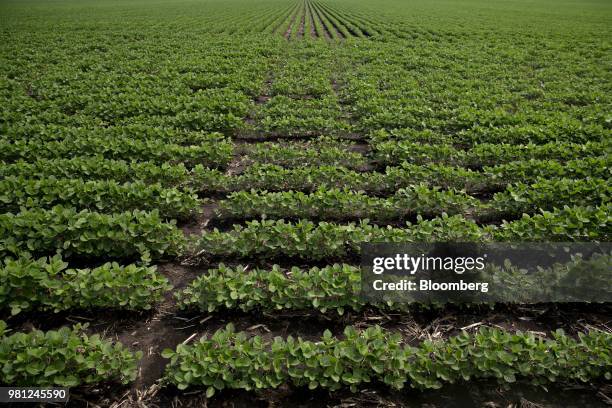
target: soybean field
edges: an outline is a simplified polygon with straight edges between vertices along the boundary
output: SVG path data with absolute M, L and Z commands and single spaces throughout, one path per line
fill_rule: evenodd
M 374 303 L 360 297 L 360 245 L 377 242 L 609 242 L 612 238 L 612 3 L 605 0 L 96 0 L 0 0 L 0 385 L 70 387 L 70 407 L 470 407 L 604 406 L 612 401 L 612 310 L 609 303 L 576 303 L 439 305 Z

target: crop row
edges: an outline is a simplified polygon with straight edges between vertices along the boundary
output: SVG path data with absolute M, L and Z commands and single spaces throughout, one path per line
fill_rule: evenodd
M 240 265 L 233 268 L 220 264 L 217 269 L 208 269 L 208 273 L 193 280 L 187 288 L 175 293 L 180 308 L 212 313 L 222 310 L 239 309 L 246 312 L 257 310 L 272 311 L 284 309 L 296 309 L 300 310 L 315 309 L 324 313 L 328 310 L 337 310 L 341 312 L 345 309 L 359 310 L 366 303 L 358 297 L 361 286 L 361 273 L 359 267 L 343 264 L 338 264 L 321 268 L 315 267 L 305 271 L 295 266 L 286 272 L 276 265 L 270 270 L 255 269 L 250 271 L 247 266 Z
M 279 166 L 254 164 L 240 175 L 220 178 L 215 174 L 210 175 L 206 172 L 195 173 L 190 186 L 197 191 L 206 191 L 207 187 L 217 188 L 211 192 L 243 191 L 252 189 L 274 191 L 313 191 L 323 186 L 330 188 L 343 188 L 377 194 L 392 194 L 400 189 L 421 183 L 446 188 L 454 188 L 474 192 L 500 189 L 512 182 L 524 182 L 535 181 L 541 177 L 583 178 L 588 177 L 608 178 L 610 174 L 607 157 L 598 157 L 570 161 L 563 164 L 552 160 L 515 162 L 484 168 L 482 172 L 458 167 L 435 164 L 418 165 L 405 163 L 397 167 L 387 167 L 384 173 L 380 172 L 363 173 L 336 166 L 305 167 L 292 169 L 285 169 Z
M 408 223 L 405 228 L 381 227 L 362 221 L 358 224 L 352 223 L 342 225 L 325 222 L 314 223 L 305 219 L 294 223 L 281 220 L 264 220 L 247 222 L 246 226 L 235 225 L 231 231 L 221 232 L 216 229 L 203 233 L 196 243 L 193 249 L 197 256 L 230 257 L 246 258 L 251 257 L 267 258 L 292 257 L 308 260 L 341 259 L 359 254 L 361 244 L 373 242 L 420 242 L 451 241 L 462 242 L 485 241 L 607 241 L 612 237 L 610 204 L 597 207 L 567 207 L 530 216 L 525 214 L 521 219 L 497 226 L 491 225 L 480 227 L 473 221 L 457 215 L 424 220 L 419 217 L 416 224 Z
M 452 214 L 464 213 L 467 209 L 478 207 L 480 201 L 466 194 L 452 189 L 443 191 L 423 185 L 415 185 L 398 191 L 388 199 L 369 196 L 363 193 L 346 190 L 320 188 L 309 194 L 294 191 L 270 193 L 253 191 L 232 193 L 225 199 L 220 201 L 216 213 L 220 218 L 243 219 L 259 218 L 263 216 L 267 218 L 305 218 L 339 220 L 363 218 L 379 221 L 397 220 L 418 214 L 429 216 L 439 215 L 443 213 Z
M 201 255 L 246 257 L 251 256 L 275 257 L 286 256 L 315 260 L 346 257 L 358 253 L 360 244 L 369 242 L 464 241 L 494 240 L 499 241 L 536 241 L 541 240 L 564 241 L 607 241 L 611 236 L 609 204 L 596 207 L 568 207 L 531 216 L 525 215 L 517 221 L 505 222 L 500 226 L 479 227 L 476 223 L 459 216 L 444 216 L 430 220 L 420 220 L 415 224 L 408 223 L 406 228 L 380 227 L 366 223 L 341 225 L 322 222 L 317 224 L 307 221 L 288 223 L 282 220 L 248 222 L 246 227 L 237 225 L 229 232 L 210 231 L 203 234 L 193 249 Z M 24 210 L 16 214 L 9 213 L 0 215 L 0 252 L 3 256 L 18 255 L 25 251 L 40 255 L 62 250 L 66 256 L 93 257 L 116 257 L 121 259 L 175 256 L 182 253 L 184 241 L 182 233 L 171 223 L 162 222 L 158 212 L 133 211 L 107 215 L 57 206 L 49 210 L 37 209 Z
M 426 144 L 411 142 L 404 142 L 392 141 L 373 145 L 375 159 L 386 165 L 395 165 L 405 162 L 416 164 L 433 163 L 441 163 L 458 166 L 473 167 L 490 166 L 515 161 L 518 156 L 523 160 L 537 159 L 569 160 L 578 158 L 598 156 L 611 148 L 609 142 L 598 143 L 588 142 L 583 144 L 568 142 L 552 142 L 540 145 L 534 144 L 516 145 L 518 144 L 483 143 L 474 145 L 467 150 L 459 150 L 449 144 Z
M 0 140 L 14 142 L 30 140 L 42 143 L 53 141 L 73 140 L 93 138 L 100 139 L 114 139 L 121 138 L 146 142 L 153 140 L 175 145 L 197 145 L 207 143 L 224 142 L 224 136 L 218 133 L 207 133 L 199 131 L 191 131 L 168 127 L 155 127 L 144 124 L 133 124 L 122 126 L 94 127 L 81 127 L 46 124 L 44 125 L 26 125 L 5 127 L 0 134 Z
M 611 172 L 607 155 L 571 160 L 564 163 L 552 160 L 536 160 L 518 161 L 485 168 L 480 172 L 458 167 L 435 164 L 418 165 L 405 163 L 397 167 L 388 167 L 384 173 L 378 172 L 364 173 L 337 166 L 316 166 L 287 169 L 277 165 L 254 164 L 239 175 L 228 176 L 215 169 L 208 169 L 202 166 L 195 166 L 191 171 L 182 164 L 176 164 L 111 160 L 96 157 L 41 159 L 31 162 L 0 163 L 0 177 L 10 176 L 40 178 L 54 177 L 62 178 L 110 179 L 120 182 L 141 180 L 147 183 L 159 183 L 165 186 L 183 185 L 203 194 L 249 190 L 286 191 L 314 191 L 321 187 L 347 189 L 377 194 L 392 194 L 400 189 L 421 183 L 448 188 L 453 188 L 474 192 L 485 190 L 498 190 L 513 182 L 534 182 L 539 178 L 570 178 L 577 179 L 591 177 L 607 179 Z
M 212 142 L 195 145 L 186 146 L 168 143 L 162 140 L 151 139 L 147 140 L 130 139 L 119 136 L 115 137 L 81 136 L 73 138 L 67 138 L 56 141 L 41 142 L 35 139 L 18 140 L 11 142 L 0 140 L 0 160 L 10 162 L 20 160 L 27 160 L 43 158 L 66 158 L 78 156 L 99 156 L 110 159 L 135 160 L 153 161 L 157 163 L 170 162 L 180 162 L 191 167 L 200 164 L 213 168 L 225 168 L 232 158 L 233 147 L 230 142 L 222 139 Z
M 157 211 L 147 212 L 138 210 L 112 214 L 102 214 L 86 210 L 78 211 L 73 208 L 56 206 L 49 210 L 39 209 L 24 210 L 16 214 L 8 213 L 0 214 L 0 253 L 2 257 L 29 252 L 35 255 L 45 255 L 61 250 L 65 256 L 77 256 L 86 258 L 97 257 L 111 257 L 126 259 L 141 257 L 145 259 L 177 256 L 181 252 L 184 241 L 183 234 L 176 227 L 174 221 L 164 222 Z
M 164 186 L 175 186 L 191 179 L 193 173 L 208 173 L 212 179 L 223 174 L 219 171 L 206 169 L 202 166 L 196 166 L 191 170 L 186 168 L 183 164 L 157 163 L 150 161 L 115 160 L 98 157 L 76 157 L 68 158 L 38 159 L 30 162 L 21 160 L 13 163 L 0 163 L 0 177 L 39 178 L 47 178 L 54 177 L 60 179 L 70 179 L 81 178 L 91 180 L 113 180 L 119 183 L 139 181 L 152 184 L 159 183 Z
M 85 333 L 86 325 L 76 325 L 72 329 L 64 327 L 58 330 L 44 332 L 37 330 L 27 333 L 20 332 L 9 334 L 5 321 L 0 321 L 0 379 L 0 383 L 23 387 L 28 386 L 49 387 L 47 386 L 75 387 L 81 385 L 113 382 L 127 384 L 135 380 L 137 361 L 142 357 L 142 352 L 132 353 L 120 343 L 114 344 L 96 334 L 90 336 Z
M 272 143 L 268 142 L 248 145 L 236 150 L 243 155 L 243 162 L 250 164 L 256 163 L 277 165 L 286 168 L 291 168 L 309 166 L 341 166 L 352 169 L 357 169 L 364 168 L 368 163 L 367 157 L 357 152 L 350 151 L 351 144 L 341 143 L 329 138 L 322 137 L 307 143 L 294 143 L 288 144 Z
M 489 208 L 498 215 L 518 216 L 524 213 L 534 213 L 541 210 L 551 210 L 563 205 L 576 206 L 596 206 L 609 203 L 612 195 L 612 184 L 607 179 L 594 178 L 570 179 L 565 178 L 555 179 L 538 179 L 531 183 L 516 183 L 508 185 L 504 191 L 495 193 L 490 203 L 482 206 Z
M 450 144 L 466 146 L 470 146 L 480 143 L 523 144 L 548 144 L 554 141 L 569 143 L 606 142 L 607 130 L 602 125 L 568 122 L 553 122 L 544 127 L 532 124 L 512 125 L 489 127 L 476 125 L 471 128 L 450 134 L 428 129 L 400 128 L 388 130 L 380 129 L 370 133 L 370 139 L 373 144 L 383 144 L 392 141 L 401 143 L 406 142 L 430 144 Z
M 320 187 L 347 189 L 375 194 L 393 194 L 399 189 L 422 183 L 434 186 L 464 190 L 468 192 L 493 191 L 503 189 L 508 183 L 536 181 L 540 177 L 552 177 L 575 178 L 591 177 L 608 178 L 611 170 L 606 164 L 610 161 L 605 157 L 571 160 L 564 164 L 552 160 L 516 162 L 486 168 L 481 172 L 463 168 L 436 164 L 418 165 L 405 163 L 397 167 L 387 167 L 384 173 L 378 172 L 365 173 L 334 166 L 307 167 L 291 169 L 285 169 L 279 166 L 254 164 L 238 176 L 219 177 L 217 173 L 202 171 L 194 174 L 188 185 L 198 192 L 225 192 L 251 190 L 284 191 L 314 191 Z
M 122 266 L 116 263 L 107 263 L 99 267 L 82 269 L 73 269 L 57 255 L 50 258 L 33 259 L 27 255 L 14 260 L 9 258 L 0 262 L 0 309 L 10 309 L 13 315 L 30 310 L 57 312 L 72 309 L 102 309 L 147 310 L 162 299 L 163 293 L 171 288 L 166 279 L 156 271 L 155 267 L 132 265 Z
M 333 390 L 349 386 L 354 393 L 359 385 L 377 381 L 399 390 L 407 384 L 415 388 L 439 388 L 446 383 L 454 383 L 481 378 L 492 378 L 504 382 L 514 382 L 518 379 L 529 379 L 532 383 L 541 385 L 557 381 L 585 382 L 612 378 L 612 353 L 609 346 L 611 334 L 595 331 L 580 334 L 577 340 L 557 330 L 549 340 L 522 332 L 511 333 L 498 329 L 482 328 L 474 334 L 463 333 L 457 336 L 437 341 L 426 341 L 417 347 L 402 345 L 401 336 L 384 330 L 377 326 L 360 331 L 350 326 L 345 328 L 342 339 L 334 337 L 327 329 L 319 341 L 309 341 L 294 337 L 267 339 L 257 336 L 251 337 L 245 332 L 237 332 L 229 325 L 207 338 L 203 337 L 193 345 L 180 344 L 175 351 L 167 349 L 161 354 L 171 360 L 166 369 L 166 380 L 183 390 L 191 386 L 206 387 L 206 393 L 210 398 L 218 389 L 243 389 L 248 390 L 276 388 L 283 384 L 306 386 L 310 389 L 324 388 Z
M 532 184 L 519 183 L 507 185 L 506 191 L 495 193 L 490 203 L 482 203 L 477 199 L 454 189 L 442 190 L 422 184 L 400 189 L 390 198 L 371 197 L 363 193 L 346 190 L 320 188 L 309 194 L 294 191 L 282 192 L 237 192 L 220 201 L 216 213 L 221 218 L 240 219 L 265 218 L 305 218 L 329 220 L 368 219 L 378 221 L 388 221 L 399 220 L 418 215 L 430 217 L 445 213 L 450 215 L 470 213 L 474 218 L 490 219 L 506 216 L 519 216 L 524 213 L 532 214 L 542 210 L 552 210 L 561 204 L 573 206 L 601 205 L 607 202 L 612 190 L 610 183 L 602 179 L 538 179 Z
M 159 184 L 147 184 L 141 181 L 129 182 L 122 184 L 112 181 L 102 180 L 84 181 L 80 179 L 57 179 L 52 177 L 43 179 L 28 179 L 11 176 L 0 181 L 0 212 L 17 212 L 21 208 L 48 208 L 58 205 L 75 208 L 80 210 L 85 209 L 105 213 L 114 213 L 128 211 L 136 209 L 153 211 L 157 209 L 164 218 L 171 218 L 185 219 L 199 210 L 200 202 L 193 192 L 164 187 Z
M 362 291 L 362 272 L 359 267 L 347 264 L 336 264 L 323 267 L 282 269 L 278 264 L 269 269 L 251 269 L 247 266 L 229 267 L 222 264 L 195 279 L 185 288 L 175 293 L 179 307 L 185 310 L 194 310 L 206 313 L 218 312 L 226 310 L 240 310 L 245 312 L 260 311 L 271 313 L 281 310 L 316 310 L 322 313 L 334 311 L 341 315 L 347 310 L 359 311 L 366 306 L 373 306 L 381 310 L 402 311 L 410 310 L 411 304 L 407 302 L 397 303 L 398 297 L 378 300 L 368 300 Z M 595 255 L 592 259 L 577 258 L 566 263 L 559 263 L 529 274 L 512 265 L 487 265 L 482 272 L 483 281 L 495 281 L 495 298 L 489 302 L 496 302 L 502 299 L 514 299 L 517 303 L 521 301 L 517 296 L 517 287 L 520 283 L 521 294 L 526 300 L 541 299 L 553 299 L 557 296 L 567 296 L 568 287 L 573 287 L 588 274 L 593 291 L 604 288 L 612 253 Z M 609 296 L 609 290 L 601 289 L 605 296 Z M 546 287 L 542 288 L 542 282 L 546 282 Z M 600 274 L 593 271 L 605 271 Z M 506 287 L 509 293 L 504 293 Z

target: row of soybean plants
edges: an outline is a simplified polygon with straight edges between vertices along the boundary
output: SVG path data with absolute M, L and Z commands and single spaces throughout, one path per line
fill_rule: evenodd
M 443 384 L 480 378 L 493 378 L 507 383 L 523 378 L 541 386 L 554 381 L 586 382 L 611 378 L 612 356 L 610 352 L 610 334 L 595 331 L 573 338 L 558 330 L 549 338 L 537 337 L 529 333 L 510 333 L 502 330 L 482 328 L 475 334 L 464 333 L 441 341 L 426 341 L 417 347 L 403 345 L 401 337 L 375 326 L 362 331 L 350 326 L 345 329 L 342 338 L 334 336 L 327 330 L 318 342 L 291 337 L 269 340 L 235 332 L 231 325 L 191 345 L 179 345 L 176 351 L 165 350 L 163 355 L 170 360 L 164 381 L 184 389 L 190 386 L 206 387 L 206 396 L 211 397 L 218 390 L 275 388 L 284 383 L 315 388 L 337 389 L 345 386 L 355 390 L 360 385 L 377 380 L 399 390 L 407 385 L 417 388 L 440 388 Z M 126 383 L 135 379 L 138 353 L 131 353 L 119 343 L 113 344 L 97 335 L 88 336 L 81 326 L 46 332 L 10 333 L 2 321 L 0 327 L 2 374 L 3 382 L 43 386 L 58 385 L 69 387 L 111 380 Z
M 578 340 L 558 330 L 549 338 L 536 337 L 533 333 L 511 333 L 498 329 L 482 328 L 474 334 L 464 333 L 444 340 L 426 341 L 417 347 L 403 344 L 401 336 L 375 326 L 362 331 L 348 325 L 341 336 L 336 337 L 327 329 L 317 342 L 293 337 L 268 339 L 237 331 L 230 325 L 212 334 L 211 338 L 204 337 L 192 345 L 179 345 L 176 350 L 165 350 L 163 355 L 171 360 L 166 370 L 165 382 L 183 389 L 193 386 L 205 388 L 208 397 L 223 389 L 241 389 L 250 390 L 276 388 L 283 384 L 306 387 L 310 389 L 323 388 L 333 390 L 348 386 L 353 392 L 361 385 L 377 381 L 396 389 L 407 386 L 423 389 L 437 389 L 446 384 L 482 378 L 492 378 L 506 383 L 526 379 L 537 385 L 545 385 L 554 381 L 586 382 L 597 380 L 609 380 L 612 376 L 612 354 L 609 346 L 612 338 L 609 333 L 594 331 L 579 335 Z

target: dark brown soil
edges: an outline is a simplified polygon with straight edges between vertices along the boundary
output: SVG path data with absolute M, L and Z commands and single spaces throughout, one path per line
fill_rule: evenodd
M 352 144 L 348 149 L 348 151 L 353 152 L 360 153 L 364 155 L 369 153 L 373 150 L 372 149 L 370 145 L 365 143 L 359 143 L 355 144 Z
M 214 212 L 217 206 L 214 202 L 208 202 L 201 207 L 201 212 L 196 215 L 189 221 L 179 226 L 185 236 L 188 237 L 194 235 L 200 234 L 203 229 L 207 226 L 210 221 L 214 216 Z
M 153 315 L 137 322 L 133 327 L 129 327 L 115 334 L 115 338 L 123 344 L 142 350 L 144 354 L 138 368 L 138 376 L 134 384 L 133 389 L 147 388 L 154 384 L 162 375 L 166 362 L 159 354 L 166 348 L 173 348 L 192 334 L 189 330 L 190 326 L 188 321 L 176 317 L 176 302 L 171 292 L 166 295 L 164 302 L 158 306 Z M 199 275 L 183 266 L 173 263 L 159 265 L 159 270 L 171 283 L 175 292 L 187 286 L 189 282 Z
M 261 95 L 257 97 L 256 102 L 258 104 L 264 104 L 268 102 L 271 98 L 270 96 L 265 95 Z

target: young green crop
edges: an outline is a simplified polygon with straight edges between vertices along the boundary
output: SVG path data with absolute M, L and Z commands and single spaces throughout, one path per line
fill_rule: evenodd
M 260 258 L 294 257 L 307 260 L 342 259 L 359 254 L 361 244 L 373 242 L 423 242 L 460 240 L 467 241 L 479 241 L 485 239 L 488 229 L 481 229 L 474 222 L 459 216 L 444 216 L 431 220 L 420 219 L 414 224 L 408 223 L 406 228 L 379 227 L 362 220 L 360 223 L 338 224 L 324 222 L 314 223 L 305 219 L 292 223 L 281 220 L 264 220 L 247 222 L 246 227 L 235 225 L 232 231 L 224 232 L 216 230 L 206 232 L 194 242 L 192 251 L 196 256 L 231 257 L 243 258 L 256 256 Z
M 375 226 L 363 220 L 359 223 L 339 224 L 324 222 L 314 223 L 305 219 L 294 223 L 283 220 L 264 220 L 247 222 L 245 226 L 235 225 L 231 231 L 221 232 L 217 229 L 206 232 L 194 241 L 191 251 L 195 256 L 210 257 L 257 257 L 263 259 L 283 257 L 293 257 L 311 261 L 345 259 L 359 255 L 361 244 L 379 242 L 453 242 L 496 241 L 518 242 L 529 241 L 608 241 L 612 235 L 610 204 L 597 207 L 567 207 L 530 216 L 525 213 L 521 219 L 497 226 L 491 225 L 481 227 L 471 220 L 459 215 L 452 216 L 444 215 L 427 221 L 418 216 L 416 223 L 407 223 L 405 228 Z
M 51 159 L 56 158 L 80 156 L 101 156 L 105 158 L 119 160 L 147 160 L 159 163 L 169 162 L 176 163 L 182 162 L 189 168 L 199 164 L 213 168 L 225 168 L 232 158 L 232 144 L 227 141 L 222 140 L 187 146 L 166 143 L 162 140 L 153 139 L 145 140 L 130 139 L 119 136 L 114 137 L 92 136 L 87 135 L 72 138 L 68 137 L 62 140 L 41 142 L 35 139 L 16 140 L 11 142 L 4 140 L 0 140 L 0 159 L 9 162 L 20 160 L 28 160 L 34 157 Z
M 28 256 L 12 259 L 8 258 L 0 262 L 0 309 L 10 309 L 13 315 L 30 310 L 58 312 L 73 309 L 99 309 L 148 310 L 156 303 L 162 300 L 164 292 L 171 289 L 167 279 L 156 271 L 155 267 L 131 264 L 124 266 L 114 263 L 107 263 L 98 267 L 78 269 L 68 268 L 68 264 L 57 254 L 51 258 L 41 258 L 36 260 Z
M 96 180 L 112 180 L 120 183 L 136 181 L 141 181 L 148 184 L 159 183 L 164 186 L 175 186 L 191 179 L 191 172 L 204 173 L 211 173 L 215 175 L 223 175 L 217 170 L 208 170 L 201 166 L 196 166 L 190 171 L 182 164 L 156 163 L 149 161 L 131 161 L 106 159 L 98 156 L 92 157 L 84 157 L 47 159 L 40 159 L 30 162 L 21 160 L 13 163 L 0 162 L 0 176 L 5 177 L 33 178 L 84 179 L 89 181 Z
M 595 207 L 570 207 L 566 206 L 561 209 L 550 211 L 543 211 L 539 214 L 531 216 L 524 214 L 521 219 L 510 222 L 504 222 L 493 234 L 494 240 L 513 242 L 536 241 L 553 241 L 560 242 L 573 241 L 584 242 L 593 241 L 606 242 L 612 240 L 612 204 Z
M 388 332 L 376 326 L 360 331 L 350 326 L 345 328 L 343 338 L 334 337 L 327 329 L 319 341 L 314 342 L 292 337 L 267 339 L 257 336 L 251 337 L 245 332 L 236 333 L 230 324 L 225 329 L 219 330 L 209 338 L 204 337 L 192 345 L 179 345 L 176 350 L 164 350 L 162 355 L 171 360 L 166 369 L 166 381 L 183 390 L 190 386 L 205 387 L 208 397 L 225 388 L 249 390 L 275 388 L 287 383 L 299 387 L 337 389 L 348 387 L 356 393 L 358 386 L 376 381 L 400 390 L 406 385 L 416 388 L 440 388 L 445 384 L 481 378 L 492 378 L 504 383 L 514 382 L 521 377 L 541 386 L 552 381 L 588 382 L 592 380 L 612 378 L 612 353 L 609 346 L 612 337 L 609 333 L 594 331 L 579 334 L 577 341 L 558 330 L 547 340 L 529 333 L 511 333 L 499 329 L 481 328 L 474 334 L 463 333 L 445 340 L 426 341 L 417 347 L 403 345 L 400 334 Z
M 610 142 L 588 142 L 583 144 L 568 142 L 552 142 L 540 145 L 536 144 L 531 144 L 518 145 L 514 144 L 484 143 L 476 144 L 465 150 L 458 149 L 449 144 L 424 144 L 420 143 L 391 141 L 374 144 L 374 158 L 386 165 L 397 165 L 403 162 L 407 162 L 419 164 L 432 163 L 441 163 L 458 166 L 471 167 L 492 166 L 514 161 L 518 158 L 525 160 L 533 159 L 538 160 L 548 159 L 561 160 L 569 160 L 578 158 L 598 156 L 604 151 L 611 148 Z
M 244 154 L 242 161 L 242 165 L 250 165 L 255 163 L 264 164 L 272 164 L 288 168 L 293 168 L 307 166 L 318 166 L 322 165 L 331 166 L 342 166 L 351 169 L 358 169 L 367 167 L 368 161 L 366 157 L 359 153 L 350 151 L 351 145 L 323 137 L 307 143 L 299 143 L 285 144 L 265 142 L 246 146 L 241 148 L 240 152 Z
M 0 209 L 4 212 L 17 212 L 21 208 L 49 208 L 58 205 L 80 209 L 86 209 L 103 213 L 117 213 L 136 209 L 149 211 L 158 210 L 165 219 L 185 219 L 199 211 L 201 202 L 193 192 L 163 187 L 159 184 L 147 184 L 141 181 L 130 182 L 122 184 L 112 181 L 84 181 L 80 179 L 58 179 L 51 177 L 44 179 L 31 179 L 12 177 L 8 177 L 0 181 Z
M 262 190 L 273 191 L 285 191 L 289 190 L 311 192 L 321 187 L 347 189 L 383 195 L 390 195 L 401 189 L 421 183 L 444 188 L 454 188 L 469 192 L 487 190 L 487 178 L 485 174 L 467 169 L 434 164 L 426 166 L 404 164 L 400 167 L 388 167 L 384 173 L 378 172 L 359 172 L 338 166 L 323 166 L 286 169 L 279 166 L 254 164 L 240 175 L 222 178 L 217 181 L 208 179 L 202 182 L 197 179 L 189 186 L 198 191 L 209 186 L 219 186 L 224 191 Z
M 481 204 L 478 200 L 464 193 L 454 190 L 443 191 L 423 185 L 417 185 L 399 190 L 388 199 L 369 196 L 363 193 L 346 190 L 320 188 L 309 194 L 293 191 L 273 193 L 252 191 L 232 193 L 224 200 L 220 201 L 216 213 L 221 217 L 237 219 L 246 219 L 263 217 L 270 218 L 308 218 L 333 220 L 366 219 L 381 221 L 401 220 L 415 215 L 431 216 L 440 215 L 444 212 L 451 215 L 465 212 L 465 210 L 478 208 Z
M 185 288 L 175 294 L 180 308 L 210 313 L 236 309 L 246 312 L 262 312 L 273 313 L 280 310 L 316 310 L 322 313 L 331 311 L 342 315 L 345 310 L 360 310 L 366 305 L 382 310 L 407 312 L 424 305 L 414 302 L 398 303 L 388 299 L 380 302 L 369 302 L 362 294 L 362 270 L 357 266 L 346 264 L 336 264 L 320 268 L 302 269 L 296 266 L 286 270 L 275 264 L 271 269 L 252 269 L 247 266 L 228 267 L 221 263 L 218 267 L 195 279 Z M 583 287 L 582 281 L 588 276 L 593 285 L 592 299 L 604 300 L 611 292 L 605 289 L 608 266 L 612 258 L 612 253 L 603 253 L 586 260 L 579 256 L 566 263 L 561 263 L 527 274 L 520 268 L 507 263 L 500 265 L 488 264 L 481 273 L 483 281 L 491 281 L 494 276 L 496 289 L 489 304 L 497 303 L 502 299 L 510 299 L 513 303 L 530 302 L 534 299 L 548 300 L 567 299 L 574 294 L 573 288 Z M 517 288 L 520 284 L 521 292 L 517 297 Z
M 16 214 L 9 213 L 0 215 L 0 252 L 1 256 L 18 255 L 24 252 L 29 252 L 37 256 L 60 251 L 66 256 L 95 257 L 126 259 L 141 257 L 145 259 L 179 255 L 185 240 L 181 231 L 176 228 L 174 221 L 164 222 L 157 211 L 148 212 L 136 210 L 108 215 L 86 210 L 78 211 L 74 209 L 56 206 L 49 210 L 37 209 L 24 210 Z
M 503 241 L 610 241 L 610 156 L 610 51 L 612 1 L 526 1 L 310 0 L 143 1 L 22 0 L 1 2 L 0 44 L 0 257 L 11 290 L 2 292 L 4 311 L 29 310 L 23 318 L 38 326 L 35 311 L 82 308 L 145 309 L 161 296 L 162 277 L 137 259 L 190 263 L 198 256 L 232 265 L 200 277 L 182 290 L 181 305 L 195 313 L 243 308 L 248 313 L 299 309 L 335 312 L 363 306 L 355 296 L 355 268 L 324 266 L 334 262 L 357 262 L 361 242 Z M 544 382 L 609 381 L 610 337 L 588 333 L 588 340 L 566 336 L 557 342 L 501 333 L 476 340 L 477 335 L 419 347 L 407 360 L 394 358 L 406 348 L 387 333 L 339 337 L 290 349 L 278 343 L 279 355 L 269 358 L 273 341 L 266 337 L 255 355 L 240 354 L 250 347 L 230 334 L 209 351 L 203 346 L 172 366 L 170 379 L 181 387 L 204 385 L 209 394 L 220 388 L 307 386 L 328 388 L 412 384 L 428 388 L 479 377 Z M 200 231 L 183 260 L 185 237 L 169 218 L 186 219 L 208 197 L 219 203 L 219 214 L 210 214 L 212 205 L 182 229 Z M 0 375 L 12 373 L 12 363 L 19 363 L 20 376 L 36 370 L 11 354 Z M 262 269 L 272 259 L 301 266 L 300 270 Z M 100 393 L 98 405 L 112 404 L 124 394 Z M 577 319 L 589 323 L 590 308 L 575 307 Z M 98 357 L 116 368 L 121 364 L 107 355 L 108 345 Z M 25 357 L 46 346 L 38 343 L 23 347 Z M 555 285 L 558 270 L 546 271 L 548 285 Z M 156 394 L 149 405 L 165 405 L 163 393 Z M 52 258 L 57 252 L 70 267 L 56 266 Z M 142 366 L 144 384 L 154 379 L 146 373 L 148 362 Z M 592 284 L 605 287 L 605 274 Z M 234 267 L 238 261 L 250 267 L 245 271 Z M 53 326 L 66 312 L 44 324 Z M 282 364 L 298 359 L 296 366 Z
M 484 171 L 489 182 L 494 185 L 506 185 L 510 183 L 521 183 L 534 182 L 539 179 L 554 178 L 558 178 L 581 179 L 589 177 L 607 179 L 612 176 L 612 159 L 607 156 L 598 156 L 596 157 L 590 157 L 561 162 L 553 160 L 521 160 L 495 166 L 485 167 Z
M 208 270 L 207 274 L 195 279 L 188 287 L 175 294 L 180 308 L 185 309 L 194 309 L 209 313 L 225 309 L 239 309 L 243 311 L 263 310 L 270 311 L 289 309 L 305 310 L 315 309 L 324 313 L 328 310 L 335 310 L 341 315 L 345 309 L 359 310 L 367 303 L 358 296 L 361 286 L 361 276 L 359 267 L 343 264 L 337 264 L 322 268 L 315 267 L 307 270 L 294 267 L 286 272 L 276 265 L 270 270 L 257 269 L 249 270 L 247 266 L 240 265 L 233 268 L 220 264 L 217 269 Z
M 502 215 L 516 216 L 525 213 L 531 214 L 536 213 L 540 210 L 550 210 L 564 206 L 598 206 L 609 202 L 612 195 L 612 185 L 606 180 L 597 178 L 573 179 L 563 178 L 559 179 L 539 179 L 532 183 L 518 183 L 507 186 L 506 190 L 495 194 L 490 204 L 493 211 Z
M 142 356 L 142 352 L 132 353 L 120 343 L 115 343 L 102 339 L 98 334 L 87 335 L 85 331 L 88 325 L 76 325 L 71 329 L 66 327 L 56 330 L 44 332 L 37 330 L 28 333 L 20 332 L 9 334 L 5 321 L 0 321 L 0 364 L 3 368 L 0 372 L 0 382 L 14 386 L 57 387 L 75 387 L 88 384 L 113 383 L 127 384 L 135 380 L 137 373 L 136 367 L 138 361 Z
M 93 137 L 107 139 L 115 139 L 119 138 L 143 141 L 160 141 L 168 144 L 185 146 L 225 142 L 223 135 L 219 133 L 207 133 L 167 127 L 156 127 L 144 124 L 131 124 L 123 126 L 115 126 L 90 128 L 82 127 L 55 125 L 56 124 L 34 125 L 27 124 L 22 126 L 12 126 L 6 129 L 4 138 L 14 142 L 28 140 L 33 140 L 41 143 L 53 141 L 74 140 Z

